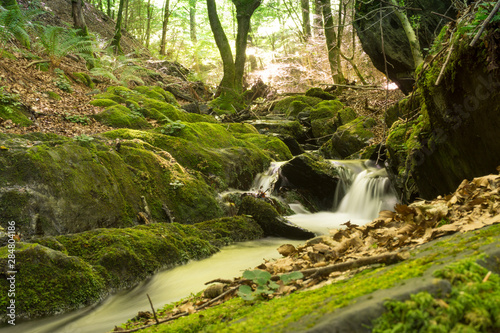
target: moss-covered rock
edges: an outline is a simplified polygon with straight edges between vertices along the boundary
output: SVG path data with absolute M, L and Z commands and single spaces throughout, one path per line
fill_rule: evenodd
M 113 106 L 119 104 L 115 101 L 110 99 L 104 98 L 100 98 L 102 99 L 95 99 L 89 102 L 89 104 L 96 106 L 102 107 L 106 107 Z
M 280 134 L 289 135 L 300 141 L 304 138 L 305 130 L 301 124 L 297 121 L 285 120 L 277 120 L 263 119 L 261 120 L 252 120 L 246 122 L 252 125 L 262 134 L 275 133 Z
M 89 75 L 88 73 L 80 72 L 75 72 L 72 74 L 76 81 L 81 83 L 85 85 L 90 88 L 94 88 L 95 86 L 95 85 L 92 79 Z
M 274 113 L 281 114 L 285 114 L 288 116 L 292 115 L 292 113 L 298 113 L 302 111 L 306 107 L 305 105 L 313 107 L 322 101 L 322 98 L 314 97 L 298 95 L 299 96 L 292 96 L 286 97 L 280 100 L 275 103 L 272 109 Z M 299 102 L 304 104 L 298 104 L 293 102 Z M 292 102 L 294 104 L 292 107 Z
M 172 93 L 164 90 L 160 87 L 156 86 L 138 86 L 133 89 L 134 90 L 139 92 L 142 94 L 154 99 L 168 103 L 173 105 L 177 107 L 180 107 L 180 105 L 177 101 Z
M 369 129 L 375 125 L 374 119 L 370 118 L 359 117 L 354 120 L 338 128 L 336 133 L 320 148 L 320 153 L 326 158 L 337 159 L 341 158 L 341 159 L 345 158 L 363 148 L 369 145 L 374 135 Z
M 336 98 L 337 97 L 323 90 L 324 89 L 318 88 L 312 88 L 308 90 L 307 90 L 305 94 L 306 96 L 315 97 L 319 98 L 323 100 L 335 100 Z
M 215 198 L 216 194 L 197 173 L 191 174 L 179 164 L 168 152 L 140 140 L 127 140 L 123 137 L 120 142 L 114 141 L 111 147 L 107 143 L 97 139 L 85 143 L 55 136 L 37 136 L 39 143 L 32 145 L 33 136 L 2 135 L 0 139 L 0 144 L 10 149 L 0 151 L 0 221 L 15 220 L 20 232 L 28 235 L 42 232 L 47 235 L 82 231 L 102 227 L 120 227 L 131 226 L 138 223 L 137 213 L 146 211 L 143 195 L 150 211 L 150 219 L 160 221 L 169 219 L 165 207 L 169 210 L 178 222 L 192 223 L 221 216 L 223 212 Z
M 247 196 L 243 198 L 238 211 L 238 214 L 243 215 L 250 215 L 260 226 L 263 230 L 266 236 L 271 236 L 284 237 L 292 239 L 307 239 L 315 237 L 315 234 L 299 227 L 287 221 L 279 215 L 279 213 L 274 209 L 272 205 L 258 198 L 251 196 Z
M 109 126 L 117 128 L 124 128 L 143 129 L 152 127 L 145 118 L 140 115 L 133 113 L 126 107 L 122 105 L 111 105 L 104 111 L 93 116 L 93 118 L 102 123 Z
M 21 126 L 29 126 L 33 123 L 28 117 L 30 116 L 28 112 L 24 108 L 19 100 L 17 95 L 8 93 L 3 91 L 3 89 L 0 89 L 0 118 L 4 120 L 11 120 L 15 124 Z
M 46 93 L 49 98 L 49 99 L 57 101 L 61 100 L 61 96 L 58 94 L 52 91 L 47 91 Z
M 328 162 L 320 158 L 310 154 L 302 154 L 285 163 L 281 168 L 278 181 L 276 183 L 275 188 L 277 192 L 284 195 L 289 198 L 296 198 L 302 203 L 311 211 L 330 210 L 333 205 L 335 190 L 337 186 L 339 178 L 336 169 Z M 287 194 L 291 191 L 292 195 Z

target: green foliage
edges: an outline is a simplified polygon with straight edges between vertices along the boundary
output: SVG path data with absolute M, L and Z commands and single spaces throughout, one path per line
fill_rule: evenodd
M 130 82 L 134 82 L 144 84 L 141 76 L 147 74 L 147 70 L 135 63 L 139 61 L 126 55 L 114 55 L 111 53 L 106 54 L 102 54 L 98 61 L 95 62 L 95 67 L 90 71 L 93 75 L 102 77 L 111 80 L 112 82 L 127 86 Z
M 13 39 L 17 40 L 24 46 L 28 48 L 30 47 L 30 37 L 29 33 L 33 28 L 33 23 L 30 21 L 37 16 L 43 13 L 43 11 L 36 9 L 29 9 L 23 10 L 18 7 L 10 8 L 4 8 L 0 6 L 0 46 L 4 47 L 6 43 Z
M 82 143 L 86 143 L 90 142 L 94 140 L 94 138 L 85 134 L 81 134 L 83 135 L 76 136 L 73 138 L 77 141 Z
M 180 120 L 173 121 L 171 120 L 167 117 L 166 119 L 168 122 L 168 124 L 162 127 L 160 131 L 162 133 L 168 135 L 174 135 L 180 132 L 185 126 Z
M 64 71 L 56 67 L 55 72 L 58 77 L 54 82 L 58 88 L 65 92 L 72 93 L 73 91 L 72 87 L 70 82 L 64 73 Z
M 271 280 L 271 275 L 269 272 L 261 270 L 246 270 L 243 274 L 243 278 L 251 280 L 256 285 L 256 289 L 254 291 L 249 285 L 242 285 L 239 289 L 238 294 L 243 300 L 251 301 L 257 298 L 265 295 L 269 295 L 274 293 L 280 286 L 279 284 Z M 280 276 L 280 280 L 286 285 L 294 280 L 302 278 L 303 276 L 302 272 L 294 271 L 296 272 L 287 273 Z
M 95 50 L 94 44 L 90 38 L 86 36 L 82 36 L 78 34 L 79 30 L 54 26 L 43 26 L 41 25 L 37 27 L 38 35 L 37 45 L 43 54 L 48 57 L 52 67 L 58 67 L 64 57 L 70 54 L 78 55 L 87 60 L 91 60 L 93 51 Z
M 66 120 L 70 122 L 83 124 L 84 125 L 88 125 L 90 121 L 90 119 L 86 116 L 76 115 L 72 115 L 66 114 L 64 118 Z
M 488 271 L 471 260 L 466 260 L 451 265 L 446 268 L 435 273 L 437 277 L 449 280 L 453 286 L 449 298 L 442 300 L 436 299 L 426 291 L 411 296 L 411 300 L 404 302 L 390 301 L 385 304 L 388 310 L 383 316 L 376 320 L 373 332 L 488 332 L 497 331 L 500 327 L 500 277 L 496 274 L 491 274 L 488 281 L 482 282 Z

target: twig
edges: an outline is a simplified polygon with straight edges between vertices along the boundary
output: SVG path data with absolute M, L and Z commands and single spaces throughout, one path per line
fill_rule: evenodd
M 472 47 L 475 45 L 482 33 L 488 24 L 500 8 L 500 0 L 496 2 L 496 4 L 489 16 L 485 19 L 480 29 L 469 46 Z
M 34 61 L 28 64 L 25 68 L 26 69 L 32 66 L 33 65 L 41 63 L 48 63 L 51 61 L 49 60 L 37 60 L 35 61 Z
M 317 276 L 328 275 L 333 272 L 340 272 L 359 267 L 381 263 L 389 264 L 393 264 L 404 260 L 404 256 L 400 253 L 390 253 L 382 255 L 377 256 L 362 258 L 360 259 L 333 265 L 323 267 L 303 270 L 301 272 L 305 277 L 312 276 L 316 277 Z
M 431 14 L 437 15 L 445 18 L 454 22 L 456 22 L 456 20 L 448 16 L 432 11 L 431 10 Z
M 486 275 L 482 281 L 483 283 L 487 282 L 492 272 L 490 270 Z
M 154 317 L 157 324 L 159 324 L 159 322 L 154 308 L 150 297 L 148 293 L 147 296 L 147 297 L 151 306 L 151 308 L 153 312 Z
M 435 86 L 438 86 L 440 83 L 446 67 L 450 59 L 454 47 L 453 43 L 450 47 L 448 54 L 444 63 L 439 74 L 437 79 L 435 83 Z
M 211 284 L 213 283 L 217 283 L 230 284 L 234 281 L 231 280 L 218 278 L 213 280 L 212 280 L 205 283 L 205 285 Z
M 355 85 L 337 84 L 333 84 L 321 83 L 318 85 L 325 85 L 332 86 L 345 87 L 354 89 L 369 90 L 385 90 L 380 87 L 376 86 L 361 86 Z
M 229 294 L 239 288 L 239 284 L 238 286 L 231 288 L 224 292 L 218 296 L 203 304 L 196 308 L 195 310 L 200 310 L 210 305 L 219 300 L 228 294 Z

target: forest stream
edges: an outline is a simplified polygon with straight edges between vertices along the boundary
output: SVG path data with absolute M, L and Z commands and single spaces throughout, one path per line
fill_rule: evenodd
M 13 327 L 2 328 L 2 332 L 9 333 L 31 332 L 36 333 L 92 333 L 105 332 L 135 316 L 138 311 L 149 310 L 150 306 L 146 295 L 149 294 L 155 307 L 159 308 L 165 304 L 177 301 L 205 288 L 205 283 L 216 278 L 231 278 L 242 275 L 243 270 L 254 268 L 264 260 L 281 257 L 276 250 L 281 244 L 288 243 L 295 245 L 302 242 L 283 238 L 265 238 L 259 240 L 238 243 L 225 247 L 210 258 L 198 261 L 192 261 L 182 266 L 160 272 L 151 278 L 132 289 L 121 291 L 107 298 L 99 305 L 82 309 L 71 313 L 24 322 L 20 322 Z M 328 229 L 339 228 L 347 221 L 360 225 L 365 224 L 377 217 L 380 210 L 392 209 L 397 200 L 384 168 L 375 167 L 373 161 L 359 160 L 355 161 L 331 161 L 340 171 L 341 180 L 332 207 L 338 207 L 333 211 L 326 211 L 310 214 L 300 204 L 290 205 L 296 214 L 289 216 L 288 220 L 317 234 L 328 234 Z M 272 164 L 267 172 L 261 174 L 255 179 L 251 192 L 270 192 L 276 180 L 278 171 L 282 163 Z

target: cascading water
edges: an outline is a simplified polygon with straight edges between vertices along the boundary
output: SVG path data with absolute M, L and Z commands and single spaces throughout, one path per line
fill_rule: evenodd
M 178 300 L 202 289 L 203 283 L 215 278 L 230 278 L 236 275 L 241 275 L 241 270 L 254 267 L 261 263 L 263 258 L 280 257 L 276 250 L 279 245 L 286 243 L 298 244 L 299 242 L 281 238 L 268 238 L 260 240 L 235 244 L 225 248 L 212 257 L 201 261 L 194 261 L 180 267 L 158 273 L 147 282 L 130 290 L 125 290 L 108 298 L 100 305 L 66 314 L 27 322 L 19 322 L 13 327 L 1 327 L 3 333 L 96 333 L 105 332 L 136 315 L 138 311 L 149 310 L 149 304 L 145 295 L 149 293 L 152 297 L 156 307 Z M 384 169 L 380 169 L 366 161 L 331 161 L 337 168 L 340 180 L 336 190 L 336 198 L 332 204 L 332 212 L 309 213 L 299 204 L 289 205 L 297 214 L 288 217 L 289 220 L 302 227 L 320 234 L 328 233 L 328 229 L 337 228 L 347 221 L 357 224 L 364 224 L 375 218 L 381 209 L 392 209 L 396 199 Z M 279 162 L 271 165 L 268 171 L 257 177 L 253 184 L 252 193 L 270 195 L 277 179 L 279 169 L 283 163 Z
M 384 168 L 377 167 L 372 161 L 363 160 L 349 161 L 332 161 L 331 162 L 337 169 L 340 180 L 337 186 L 331 212 L 323 212 L 312 214 L 308 214 L 301 211 L 294 215 L 287 217 L 290 221 L 302 227 L 310 230 L 319 234 L 326 234 L 330 229 L 341 228 L 343 223 L 349 221 L 356 224 L 361 225 L 365 224 L 376 218 L 381 210 L 392 209 L 397 202 L 396 195 L 391 185 Z

